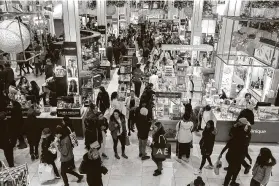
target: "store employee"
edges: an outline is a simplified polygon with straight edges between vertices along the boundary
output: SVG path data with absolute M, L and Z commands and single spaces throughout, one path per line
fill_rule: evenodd
M 251 105 L 255 105 L 253 101 L 251 99 L 251 94 L 250 93 L 246 93 L 245 96 L 245 98 L 242 98 L 239 103 L 239 106 L 242 106 L 247 108 L 247 106 Z

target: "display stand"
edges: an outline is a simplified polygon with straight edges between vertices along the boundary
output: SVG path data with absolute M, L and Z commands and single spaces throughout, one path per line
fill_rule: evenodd
M 132 71 L 132 63 L 131 56 L 123 56 L 123 61 L 120 62 L 119 71 L 118 76 L 119 74 L 119 81 L 118 79 L 119 85 L 118 90 L 119 100 L 121 101 L 125 101 L 126 97 L 128 97 L 129 94 L 131 89 Z
M 166 135 L 165 135 L 168 140 L 175 140 L 176 132 L 176 125 L 180 119 L 182 115 L 182 108 L 181 99 L 182 93 L 180 92 L 156 92 L 156 104 L 155 111 L 156 119 L 163 124 L 164 128 L 166 132 Z

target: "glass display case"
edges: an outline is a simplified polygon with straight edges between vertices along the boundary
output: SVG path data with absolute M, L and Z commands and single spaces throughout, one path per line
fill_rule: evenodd
M 64 116 L 73 117 L 81 117 L 82 114 L 81 109 L 82 108 L 81 101 L 81 97 L 79 96 L 63 96 L 65 97 L 61 97 L 57 98 L 57 116 L 60 117 L 66 117 Z
M 258 107 L 257 114 L 257 119 L 261 120 L 262 121 L 279 121 L 279 107 L 271 106 L 269 107 Z

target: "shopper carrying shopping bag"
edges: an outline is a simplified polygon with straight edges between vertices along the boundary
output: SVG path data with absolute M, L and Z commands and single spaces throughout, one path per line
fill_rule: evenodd
M 164 137 L 165 131 L 162 125 L 162 123 L 158 122 L 156 122 L 153 127 L 153 141 L 151 146 L 152 150 L 151 156 L 152 154 L 152 160 L 156 163 L 157 167 L 157 168 L 154 172 L 153 176 L 158 176 L 162 174 L 163 167 L 162 166 L 162 162 L 166 160 L 165 159 L 164 157 L 160 157 L 159 158 L 160 154 L 157 156 L 155 152 L 159 149 L 157 148 L 165 148 L 166 146 L 166 140 L 164 140 Z
M 58 150 L 60 151 L 61 155 L 60 159 L 61 163 L 61 174 L 65 186 L 69 186 L 67 175 L 67 173 L 72 175 L 78 178 L 77 182 L 79 183 L 82 181 L 83 177 L 83 176 L 73 171 L 74 166 L 75 168 L 74 161 L 74 157 L 72 144 L 70 138 L 67 134 L 67 131 L 63 128 L 61 126 L 57 126 L 56 131 L 56 138 Z
M 55 161 L 57 157 L 57 153 L 56 146 L 55 147 L 56 142 L 54 137 L 51 132 L 49 128 L 45 128 L 44 130 L 43 128 L 41 139 L 41 154 L 40 161 L 45 164 L 52 165 L 54 173 L 55 173 L 56 179 L 60 179 L 60 177 Z

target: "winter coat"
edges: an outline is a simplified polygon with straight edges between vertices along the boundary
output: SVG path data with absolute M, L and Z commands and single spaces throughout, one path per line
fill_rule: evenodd
M 43 138 L 42 140 L 41 147 L 42 152 L 41 153 L 41 159 L 42 163 L 52 164 L 55 160 L 57 158 L 57 154 L 53 154 L 47 149 L 49 149 L 51 142 L 52 144 L 54 140 L 54 136 L 52 135 L 48 136 L 47 138 Z
M 212 154 L 215 141 L 215 138 L 217 134 L 217 130 L 216 129 L 212 131 L 207 131 L 209 130 L 205 129 L 202 134 L 202 137 L 199 143 L 200 144 L 201 154 L 204 155 L 210 155 Z
M 253 178 L 251 178 L 258 182 L 262 185 L 266 185 L 268 182 L 271 175 L 272 170 L 272 166 L 264 166 L 262 167 L 256 163 L 255 164 L 252 170 Z
M 90 149 L 90 145 L 95 142 L 98 141 L 100 145 L 103 141 L 102 132 L 100 126 L 101 128 L 99 121 L 98 123 L 98 118 L 92 118 L 86 121 L 85 132 L 85 145 L 87 149 Z
M 137 108 L 136 111 L 135 121 L 138 132 L 138 138 L 144 140 L 145 140 L 149 137 L 148 136 L 150 130 L 151 124 L 151 121 L 150 123 L 148 117 L 141 114 L 140 112 L 140 108 Z
M 103 93 L 104 92 L 99 92 L 97 98 L 96 104 L 100 109 L 101 112 L 105 112 L 110 106 L 110 100 L 109 96 L 107 92 Z
M 39 123 L 38 122 L 34 113 L 30 114 L 29 114 L 25 123 L 24 128 L 25 134 L 26 134 L 29 145 L 34 145 L 39 144 L 41 136 L 42 129 L 41 128 Z
M 130 113 L 129 108 L 130 110 L 130 105 L 131 97 L 129 97 L 131 96 L 127 97 L 125 101 L 126 113 L 126 118 L 129 119 L 129 115 Z M 138 107 L 140 103 L 140 99 L 136 97 L 134 98 L 135 102 L 135 107 Z
M 69 136 L 65 136 L 64 138 L 59 141 L 57 146 L 59 151 L 60 151 L 61 156 L 60 157 L 60 161 L 63 162 L 68 162 L 74 159 L 73 148 L 72 143 Z
M 179 143 L 190 143 L 193 139 L 192 131 L 193 127 L 193 122 L 191 121 L 186 121 L 186 122 L 182 120 L 178 122 L 176 126 L 177 135 L 177 139 Z
M 114 126 L 117 124 L 117 125 L 121 125 L 122 129 L 122 134 L 120 135 L 125 136 L 127 136 L 127 131 L 125 117 L 121 117 L 120 120 L 121 118 L 121 123 L 115 122 L 117 121 L 110 120 L 109 125 L 109 129 L 111 132 L 112 137 L 113 139 L 117 139 L 117 134 L 119 131 L 119 127 Z
M 88 153 L 87 153 L 83 156 L 83 160 L 85 164 L 85 170 L 87 177 L 87 184 L 90 186 L 103 186 L 102 179 L 102 163 L 100 158 L 99 158 L 95 160 L 94 159 L 92 160 L 88 158 Z

